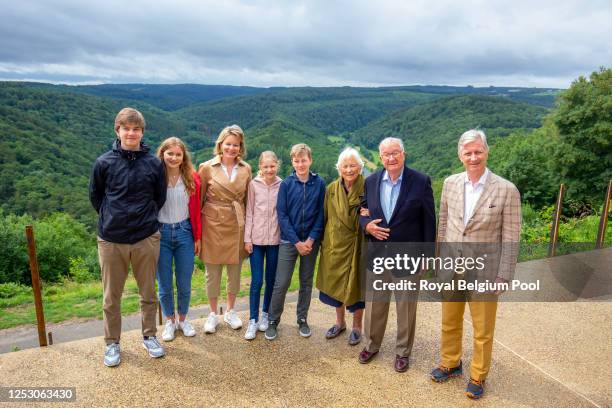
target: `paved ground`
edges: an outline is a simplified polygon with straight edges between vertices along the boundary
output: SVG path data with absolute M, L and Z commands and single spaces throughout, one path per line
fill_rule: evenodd
M 313 299 L 309 320 L 314 334 L 309 340 L 299 337 L 295 325 L 295 302 L 287 304 L 278 340 L 267 342 L 261 334 L 251 343 L 243 339 L 244 330 L 234 331 L 223 325 L 216 335 L 201 335 L 202 319 L 195 319 L 198 335 L 188 339 L 181 336 L 167 345 L 167 356 L 158 360 L 150 359 L 142 348 L 139 330 L 126 331 L 122 337 L 123 362 L 119 367 L 110 369 L 102 365 L 103 339 L 98 337 L 0 355 L 0 386 L 74 386 L 77 391 L 77 402 L 71 406 L 166 406 L 180 404 L 187 406 L 345 406 L 396 406 L 419 407 L 423 406 L 550 407 L 612 407 L 612 380 L 608 372 L 612 358 L 612 303 L 607 292 L 600 289 L 612 280 L 608 263 L 603 266 L 588 253 L 580 262 L 600 268 L 586 288 L 587 298 L 576 302 L 506 302 L 499 305 L 494 351 L 494 363 L 487 382 L 487 395 L 482 401 L 471 402 L 463 395 L 466 379 L 455 379 L 446 384 L 435 384 L 429 380 L 428 373 L 438 360 L 440 328 L 440 303 L 420 302 L 418 312 L 418 327 L 409 371 L 401 375 L 392 371 L 395 319 L 392 313 L 381 353 L 371 364 L 361 365 L 356 361 L 360 346 L 349 347 L 344 336 L 330 341 L 324 340 L 324 334 L 334 319 L 333 310 Z M 542 276 L 557 270 L 559 260 L 520 264 L 516 275 L 523 278 L 535 271 Z M 466 312 L 464 347 L 464 366 L 468 369 L 471 356 L 471 329 Z M 90 326 L 89 330 L 101 334 L 101 327 Z M 241 317 L 246 320 L 246 312 L 241 312 Z
M 249 405 L 292 406 L 470 406 L 475 404 L 464 397 L 465 379 L 457 379 L 443 385 L 432 383 L 428 378 L 429 371 L 436 362 L 439 342 L 440 306 L 437 302 L 419 304 L 418 319 L 419 324 L 409 372 L 396 374 L 392 369 L 393 356 L 394 318 L 391 318 L 381 354 L 370 365 L 359 365 L 356 359 L 359 347 L 349 347 L 344 337 L 327 342 L 323 336 L 333 317 L 330 309 L 313 300 L 310 319 L 314 335 L 309 339 L 300 338 L 294 325 L 295 304 L 288 304 L 278 339 L 270 343 L 260 336 L 250 343 L 243 339 L 244 330 L 234 331 L 223 325 L 215 335 L 203 336 L 199 330 L 196 337 L 188 339 L 180 336 L 167 346 L 167 356 L 158 360 L 150 359 L 142 348 L 139 330 L 127 331 L 122 339 L 123 361 L 119 367 L 110 369 L 102 365 L 103 342 L 100 337 L 59 344 L 46 348 L 26 350 L 0 355 L 0 386 L 75 386 L 78 398 L 75 406 L 124 406 L 143 405 L 166 406 L 177 403 L 187 406 L 245 406 Z M 477 403 L 481 406 L 523 407 L 528 406 L 572 407 L 607 406 L 612 405 L 612 381 L 607 372 L 612 355 L 610 348 L 611 329 L 608 318 L 612 310 L 612 302 L 568 303 L 505 303 L 500 306 L 493 367 L 488 380 L 486 398 Z M 465 362 L 469 362 L 471 351 L 471 330 L 466 323 Z M 593 318 L 580 324 L 568 325 L 566 318 L 581 321 L 586 312 Z M 204 321 L 195 320 L 200 330 Z

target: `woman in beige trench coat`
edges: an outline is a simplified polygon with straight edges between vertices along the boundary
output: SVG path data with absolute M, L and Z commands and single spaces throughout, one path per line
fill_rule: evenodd
M 219 135 L 214 148 L 215 158 L 199 165 L 199 173 L 202 184 L 201 194 L 202 200 L 202 248 L 199 256 L 205 264 L 206 274 L 206 289 L 211 311 L 204 325 L 204 333 L 214 333 L 219 323 L 217 313 L 218 299 L 220 291 L 222 268 L 226 265 L 227 275 L 227 309 L 224 315 L 224 321 L 234 329 L 242 328 L 242 323 L 234 310 L 235 300 L 240 288 L 240 276 L 242 261 L 247 255 L 244 249 L 244 237 L 245 209 L 248 185 L 252 176 L 250 166 L 242 160 L 246 153 L 243 130 L 238 126 L 233 125 L 223 129 Z

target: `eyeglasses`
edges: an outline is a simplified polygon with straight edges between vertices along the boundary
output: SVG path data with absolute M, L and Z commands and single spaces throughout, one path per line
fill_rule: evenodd
M 381 154 L 381 157 L 386 160 L 393 158 L 395 159 L 399 157 L 403 154 L 403 151 L 393 151 L 393 152 Z

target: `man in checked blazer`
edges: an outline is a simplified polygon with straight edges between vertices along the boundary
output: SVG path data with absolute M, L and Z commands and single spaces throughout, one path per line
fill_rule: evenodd
M 492 173 L 486 166 L 489 149 L 485 133 L 478 129 L 465 132 L 460 138 L 458 144 L 458 155 L 465 168 L 465 172 L 448 177 L 444 183 L 441 198 L 437 240 L 441 245 L 456 246 L 496 246 L 498 255 L 488 260 L 488 269 L 494 271 L 496 283 L 507 282 L 512 279 L 518 253 L 521 223 L 521 206 L 519 190 L 512 183 Z M 502 291 L 497 291 L 487 296 L 485 302 L 472 292 L 463 293 L 453 297 L 453 301 L 443 301 L 442 307 L 441 365 L 430 373 L 433 381 L 440 382 L 462 375 L 462 348 L 463 318 L 466 300 L 469 305 L 474 335 L 473 344 L 473 353 L 466 395 L 473 399 L 480 398 L 484 392 L 484 382 L 491 365 L 493 342 L 497 305 L 497 297 Z

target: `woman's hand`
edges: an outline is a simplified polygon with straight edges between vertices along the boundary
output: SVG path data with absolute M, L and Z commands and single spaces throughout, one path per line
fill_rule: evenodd
M 360 215 L 364 217 L 370 217 L 369 209 L 365 208 L 362 207 L 360 210 Z
M 244 246 L 246 252 L 250 254 L 253 252 L 253 244 L 251 243 L 245 243 Z
M 195 255 L 199 255 L 201 247 L 201 240 L 196 240 L 194 244 L 194 251 Z

